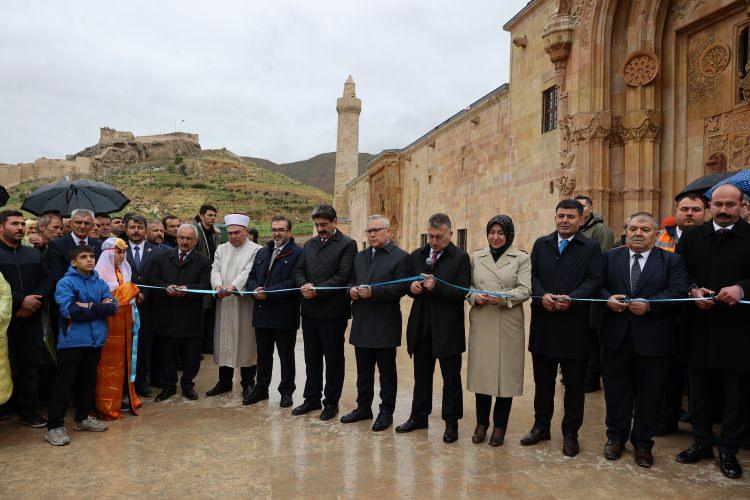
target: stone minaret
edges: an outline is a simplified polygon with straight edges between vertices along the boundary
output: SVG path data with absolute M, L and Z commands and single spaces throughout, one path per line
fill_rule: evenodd
M 337 212 L 339 222 L 346 223 L 350 222 L 346 186 L 351 181 L 358 175 L 358 155 L 359 117 L 361 110 L 361 100 L 356 97 L 355 82 L 350 74 L 345 83 L 342 97 L 337 99 L 336 108 L 338 115 L 337 145 L 335 163 L 335 176 L 333 205 Z M 341 229 L 346 232 L 345 228 Z

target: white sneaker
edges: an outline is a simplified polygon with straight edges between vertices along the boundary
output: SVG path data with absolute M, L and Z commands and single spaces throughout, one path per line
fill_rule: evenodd
M 80 431 L 102 432 L 107 430 L 109 426 L 105 423 L 91 416 L 88 416 L 86 419 L 80 422 L 76 422 L 75 430 Z
M 50 444 L 54 446 L 62 446 L 66 445 L 70 443 L 70 438 L 67 433 L 64 427 L 59 427 L 47 431 L 44 436 L 44 440 Z

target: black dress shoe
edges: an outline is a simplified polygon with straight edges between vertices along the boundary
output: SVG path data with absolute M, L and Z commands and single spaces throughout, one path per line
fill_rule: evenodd
M 304 415 L 312 411 L 318 410 L 322 408 L 320 401 L 316 402 L 305 400 L 302 404 L 292 410 L 292 415 L 297 416 Z
M 408 433 L 420 429 L 424 429 L 428 428 L 428 424 L 426 421 L 422 422 L 412 419 L 414 418 L 409 418 L 406 422 L 396 427 L 395 431 L 398 433 Z
M 206 397 L 211 397 L 225 393 L 232 392 L 232 386 L 223 384 L 222 382 L 218 382 L 213 388 L 206 392 Z
M 737 479 L 741 477 L 743 473 L 742 469 L 736 457 L 737 455 L 719 451 L 719 463 L 721 471 L 725 476 L 731 479 Z
M 362 410 L 358 408 L 341 417 L 340 420 L 341 423 L 352 423 L 357 422 L 363 420 L 369 420 L 373 418 L 372 411 Z
M 376 432 L 382 431 L 388 429 L 392 425 L 393 419 L 391 415 L 380 413 L 373 424 L 372 429 L 375 433 Z
M 338 405 L 325 405 L 319 417 L 320 420 L 325 421 L 332 419 L 338 414 L 339 410 Z
M 493 447 L 498 447 L 503 445 L 506 432 L 506 428 L 494 427 L 489 441 L 489 445 Z
M 259 390 L 253 390 L 243 397 L 242 404 L 245 405 L 249 405 L 257 403 L 261 401 L 269 399 L 269 393 Z
M 604 457 L 608 460 L 617 460 L 621 458 L 624 448 L 624 444 L 621 442 L 611 440 L 607 440 L 604 447 Z
M 156 396 L 155 401 L 160 402 L 164 401 L 168 399 L 176 394 L 176 389 L 172 387 L 167 387 L 169 388 L 165 388 Z
M 186 398 L 193 401 L 194 401 L 200 398 L 197 392 L 193 389 L 184 389 L 186 390 L 182 390 L 182 395 Z
M 715 457 L 712 446 L 703 446 L 695 444 L 694 445 L 683 451 L 676 456 L 676 461 L 683 464 L 690 464 L 697 463 L 705 459 L 712 459 Z
M 648 468 L 652 468 L 654 461 L 653 456 L 651 451 L 649 448 L 641 447 L 634 447 L 634 460 L 637 465 L 641 467 Z
M 144 388 L 136 389 L 136 392 L 138 396 L 146 398 L 151 397 L 152 393 L 151 394 L 151 389 L 148 387 L 142 387 Z
M 537 427 L 533 427 L 529 433 L 522 438 L 520 442 L 522 446 L 527 446 L 534 445 L 542 441 L 546 441 L 551 439 L 549 430 L 543 431 Z
M 563 455 L 570 457 L 574 457 L 579 454 L 580 450 L 579 444 L 577 436 L 570 434 L 564 435 L 563 450 Z
M 458 437 L 458 423 L 447 423 L 446 428 L 443 435 L 443 442 L 447 444 L 453 443 L 453 442 L 457 441 Z
M 479 444 L 485 441 L 488 428 L 488 426 L 479 424 L 476 427 L 471 439 L 474 444 Z
M 280 406 L 281 408 L 285 408 L 289 407 L 293 405 L 293 400 L 292 396 L 287 394 L 282 394 L 281 397 Z

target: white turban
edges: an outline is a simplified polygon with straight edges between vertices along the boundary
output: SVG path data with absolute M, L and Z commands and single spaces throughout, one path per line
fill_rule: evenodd
M 234 213 L 235 214 L 229 214 L 224 217 L 224 221 L 227 226 L 232 225 L 238 225 L 247 228 L 249 224 L 249 218 L 247 215 Z

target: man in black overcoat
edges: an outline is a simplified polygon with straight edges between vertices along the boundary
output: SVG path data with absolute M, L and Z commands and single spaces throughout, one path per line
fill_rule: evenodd
M 411 415 L 407 421 L 396 428 L 396 432 L 404 433 L 428 427 L 428 418 L 432 409 L 433 374 L 436 360 L 439 361 L 443 380 L 442 417 L 446 424 L 443 440 L 446 444 L 458 440 L 458 420 L 463 417 L 461 372 L 462 354 L 466 350 L 464 319 L 464 301 L 467 292 L 449 285 L 437 279 L 469 289 L 471 281 L 471 267 L 469 255 L 451 242 L 452 235 L 450 218 L 446 214 L 438 213 L 431 216 L 428 221 L 428 245 L 411 253 L 408 258 L 408 272 L 410 276 L 425 274 L 425 281 L 416 281 L 411 284 L 408 294 L 414 299 L 407 324 L 407 350 L 414 360 L 414 388 Z
M 278 350 L 281 372 L 281 379 L 278 387 L 281 397 L 280 405 L 283 409 L 293 405 L 292 396 L 296 388 L 295 381 L 295 362 L 294 351 L 300 320 L 300 306 L 301 296 L 298 290 L 279 292 L 273 291 L 295 288 L 295 282 L 292 272 L 302 252 L 301 248 L 295 244 L 292 234 L 292 222 L 284 216 L 275 216 L 271 222 L 272 240 L 257 252 L 245 289 L 255 291 L 252 325 L 255 329 L 257 349 L 257 382 L 254 389 L 247 398 L 243 398 L 243 404 L 249 405 L 268 399 L 273 367 L 274 344 Z
M 637 299 L 662 300 L 684 298 L 689 287 L 683 257 L 655 247 L 659 225 L 650 213 L 637 213 L 630 218 L 626 226 L 626 246 L 611 250 L 603 254 L 604 284 L 597 297 L 607 300 L 601 323 L 601 364 L 605 390 L 607 439 L 604 449 L 605 458 L 615 460 L 621 457 L 625 444 L 629 439 L 633 446 L 635 463 L 642 467 L 651 467 L 653 463 L 652 449 L 659 422 L 662 399 L 666 388 L 666 371 L 675 352 L 676 317 L 682 303 L 672 302 L 645 302 Z
M 96 260 L 101 255 L 101 242 L 95 237 L 99 235 L 90 234 L 94 227 L 94 213 L 86 209 L 77 209 L 72 211 L 70 221 L 71 232 L 49 243 L 47 251 L 44 257 L 46 266 L 48 269 L 52 279 L 53 289 L 56 284 L 64 275 L 70 266 L 70 252 L 77 246 L 86 245 L 94 248 Z
M 345 362 L 344 353 L 344 337 L 351 311 L 350 301 L 346 290 L 319 290 L 315 287 L 335 287 L 346 286 L 350 282 L 354 258 L 357 252 L 357 243 L 337 229 L 337 214 L 331 205 L 320 205 L 315 208 L 312 215 L 317 235 L 305 243 L 302 253 L 293 271 L 296 284 L 301 290 L 303 298 L 301 310 L 306 370 L 306 380 L 304 392 L 305 401 L 292 411 L 292 415 L 302 415 L 321 408 L 321 393 L 324 392 L 323 410 L 319 416 L 320 420 L 330 420 L 338 414 L 338 405 L 343 386 Z M 323 363 L 325 359 L 325 388 L 323 392 Z
M 163 390 L 156 396 L 156 401 L 163 401 L 176 394 L 178 353 L 182 363 L 183 371 L 180 383 L 183 396 L 191 400 L 198 399 L 193 380 L 198 373 L 200 366 L 203 325 L 203 294 L 185 292 L 183 289 L 210 290 L 211 260 L 195 250 L 199 235 L 194 225 L 183 224 L 178 231 L 177 236 L 178 248 L 159 253 L 154 259 L 150 281 L 151 285 L 165 288 L 167 290 L 156 290 L 156 332 L 159 337 L 158 346 L 160 353 Z
M 543 297 L 532 299 L 529 350 L 532 354 L 535 388 L 535 421 L 531 431 L 521 439 L 521 445 L 533 445 L 550 438 L 550 425 L 553 414 L 556 377 L 560 365 L 565 378 L 564 417 L 562 421 L 563 453 L 571 457 L 579 454 L 578 433 L 583 421 L 584 403 L 584 383 L 587 364 L 590 354 L 589 315 L 589 302 L 570 300 L 592 298 L 602 284 L 602 263 L 599 243 L 577 232 L 582 222 L 583 208 L 578 201 L 570 199 L 558 202 L 555 218 L 556 231 L 549 235 L 538 238 L 534 244 L 531 255 L 532 269 L 532 292 L 534 297 Z
M 341 423 L 350 423 L 373 418 L 372 405 L 374 394 L 374 374 L 376 364 L 380 372 L 380 411 L 372 427 L 372 431 L 381 431 L 391 427 L 397 392 L 396 348 L 401 345 L 402 321 L 399 299 L 406 294 L 409 284 L 405 283 L 373 287 L 361 285 L 391 281 L 408 277 L 407 260 L 408 254 L 391 240 L 390 220 L 380 214 L 369 217 L 366 231 L 370 246 L 357 254 L 354 263 L 354 273 L 349 293 L 352 300 L 352 324 L 349 340 L 354 347 L 357 365 L 357 408 L 342 417 Z
M 678 243 L 676 252 L 685 258 L 690 284 L 690 296 L 697 298 L 714 298 L 689 304 L 685 312 L 684 359 L 690 373 L 690 409 L 694 439 L 694 445 L 676 456 L 679 463 L 693 463 L 713 457 L 713 445 L 718 444 L 720 458 L 719 463 L 722 473 L 729 478 L 741 478 L 742 469 L 736 457 L 740 441 L 747 429 L 748 391 L 750 340 L 747 327 L 750 322 L 750 305 L 738 304 L 739 300 L 750 299 L 750 225 L 740 217 L 742 194 L 735 186 L 727 184 L 715 189 L 711 198 L 710 209 L 713 220 L 684 232 Z M 720 381 L 719 387 L 724 396 L 722 431 L 717 439 L 713 432 L 711 392 L 718 387 L 711 381 L 716 379 Z

